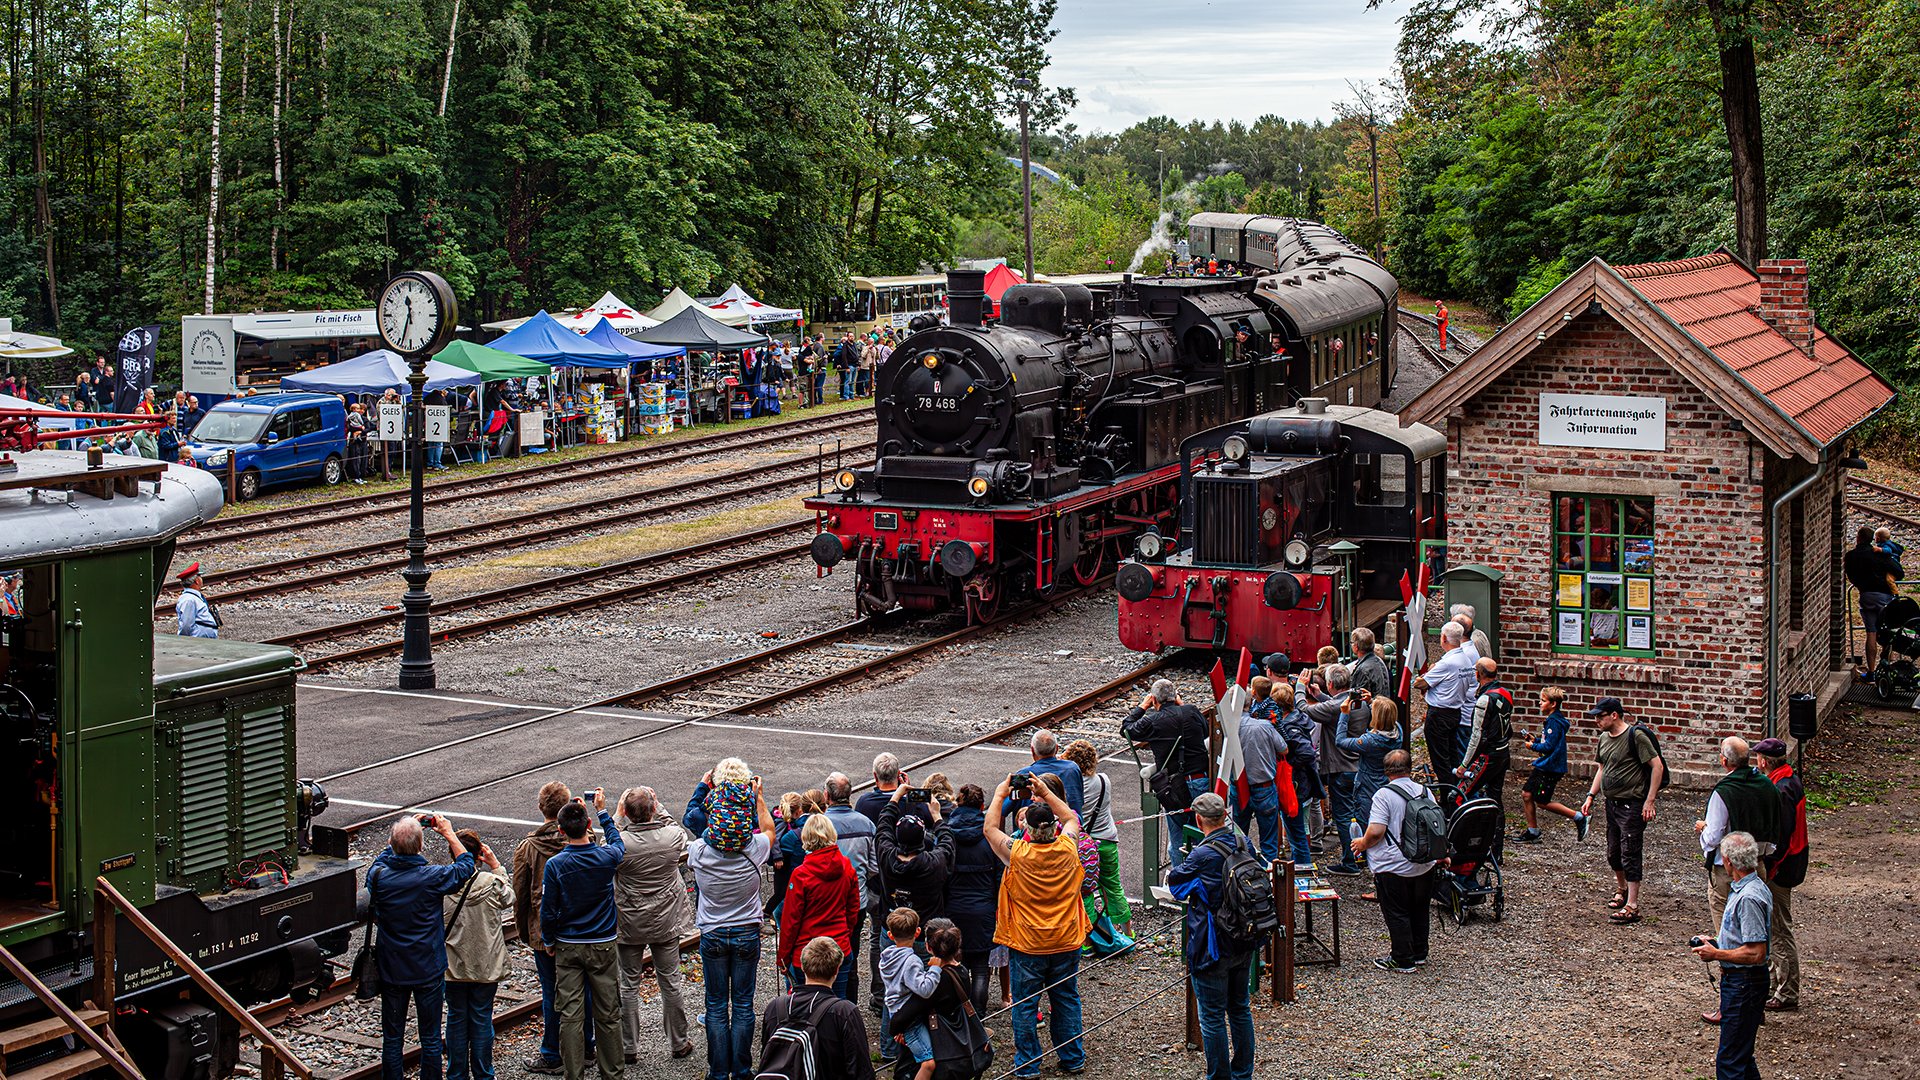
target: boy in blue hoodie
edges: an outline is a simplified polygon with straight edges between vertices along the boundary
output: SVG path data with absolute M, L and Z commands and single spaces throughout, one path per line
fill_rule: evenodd
M 1513 837 L 1516 843 L 1539 843 L 1541 838 L 1536 815 L 1538 809 L 1544 809 L 1573 820 L 1578 840 L 1585 841 L 1590 823 L 1586 815 L 1554 800 L 1556 784 L 1567 774 L 1567 734 L 1571 726 L 1561 710 L 1567 693 L 1560 687 L 1548 687 L 1542 691 L 1539 704 L 1545 715 L 1541 736 L 1529 744 L 1536 756 L 1523 791 L 1523 811 L 1528 829 Z
M 943 960 L 936 956 L 924 962 L 913 948 L 921 930 L 919 916 L 912 908 L 901 907 L 893 910 L 887 917 L 886 928 L 891 945 L 882 952 L 879 965 L 885 988 L 885 1004 L 888 1015 L 900 1011 L 910 995 L 929 998 L 939 986 Z M 915 1025 L 897 1038 L 919 1065 L 914 1080 L 931 1080 L 936 1067 L 929 1028 L 924 1022 Z

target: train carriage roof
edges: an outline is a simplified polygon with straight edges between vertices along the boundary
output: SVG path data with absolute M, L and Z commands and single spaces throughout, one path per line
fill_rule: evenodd
M 1391 275 L 1374 263 L 1358 259 L 1339 259 L 1328 265 L 1313 265 L 1262 277 L 1256 287 L 1256 297 L 1281 310 L 1292 324 L 1297 335 L 1303 337 L 1381 313 L 1393 305 L 1396 290 Z
M 1414 423 L 1402 428 L 1397 414 L 1383 410 L 1344 405 L 1328 404 L 1325 415 L 1346 427 L 1354 428 L 1407 448 L 1417 462 L 1443 454 L 1447 448 L 1447 438 L 1440 432 L 1424 424 Z M 1288 415 L 1300 415 L 1289 411 Z
M 0 566 L 9 567 L 122 548 L 151 546 L 216 516 L 223 504 L 221 485 L 212 474 L 192 468 L 107 453 L 99 469 L 90 469 L 84 451 L 37 450 L 14 455 L 15 470 L 0 473 Z

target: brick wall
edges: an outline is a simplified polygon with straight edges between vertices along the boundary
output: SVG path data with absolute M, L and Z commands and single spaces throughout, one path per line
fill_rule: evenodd
M 1537 731 L 1531 694 L 1547 684 L 1567 688 L 1570 714 L 1609 694 L 1657 729 L 1676 771 L 1717 771 L 1717 742 L 1728 733 L 1756 739 L 1763 723 L 1766 594 L 1765 513 L 1767 490 L 1784 491 L 1810 468 L 1786 464 L 1748 437 L 1723 410 L 1604 315 L 1582 314 L 1456 412 L 1450 420 L 1449 563 L 1480 562 L 1503 570 L 1499 651 L 1509 686 L 1525 693 L 1524 726 Z M 1597 656 L 1552 652 L 1552 496 L 1556 494 L 1651 495 L 1655 500 L 1655 658 Z M 1667 448 L 1663 453 L 1538 445 L 1538 395 L 1543 392 L 1661 396 L 1667 400 Z M 1832 509 L 1837 480 L 1831 475 L 1806 492 L 1802 629 L 1783 638 L 1784 693 L 1813 687 L 1832 659 Z M 1590 761 L 1595 730 L 1579 715 L 1574 728 L 1573 761 Z

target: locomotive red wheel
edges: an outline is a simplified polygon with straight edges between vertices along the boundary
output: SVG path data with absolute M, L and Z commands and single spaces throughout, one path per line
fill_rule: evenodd
M 969 625 L 983 624 L 992 620 L 998 612 L 1001 594 L 997 581 L 991 575 L 984 575 L 968 583 L 965 590 L 965 599 Z
M 1074 579 L 1080 586 L 1087 587 L 1098 581 L 1105 567 L 1107 548 L 1106 542 L 1095 542 L 1083 547 L 1072 568 Z

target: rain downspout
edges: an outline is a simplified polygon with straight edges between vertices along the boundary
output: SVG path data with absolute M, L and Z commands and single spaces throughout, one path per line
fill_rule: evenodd
M 1769 506 L 1766 531 L 1768 577 L 1766 594 L 1767 598 L 1764 734 L 1770 738 L 1776 735 L 1779 680 L 1777 665 L 1779 646 L 1778 608 L 1780 551 L 1778 523 L 1781 511 L 1792 501 L 1824 476 L 1828 462 L 1828 449 L 1823 448 L 1813 472 L 1772 501 Z

